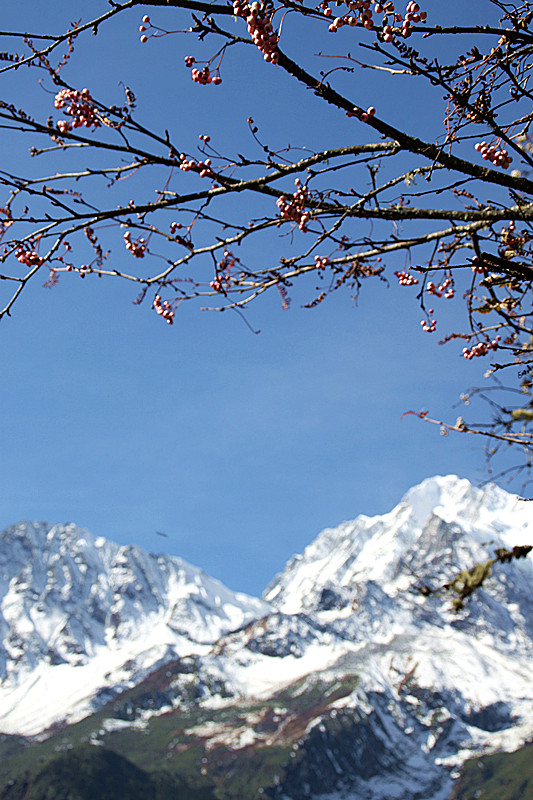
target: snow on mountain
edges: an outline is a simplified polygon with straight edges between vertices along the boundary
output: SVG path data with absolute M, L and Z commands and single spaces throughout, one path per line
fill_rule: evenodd
M 407 562 L 410 558 L 428 577 L 435 576 L 434 568 L 440 564 L 439 574 L 449 567 L 450 555 L 457 568 L 471 567 L 472 559 L 488 558 L 487 543 L 494 542 L 494 547 L 527 543 L 532 540 L 533 524 L 532 505 L 490 483 L 483 489 L 475 488 L 466 480 L 450 476 L 429 478 L 410 490 L 390 513 L 373 517 L 361 516 L 334 529 L 326 529 L 299 555 L 295 556 L 265 590 L 263 598 L 281 611 L 291 614 L 309 611 L 325 589 L 323 602 L 327 604 L 327 591 L 347 592 L 353 597 L 358 583 L 373 581 L 385 591 L 395 595 L 412 583 Z M 443 523 L 457 530 L 457 546 L 452 550 L 452 534 L 447 532 L 445 544 L 436 540 L 436 529 Z
M 346 652 L 344 663 L 367 665 L 363 682 L 368 690 L 379 691 L 402 682 L 407 675 L 426 691 L 452 693 L 467 707 L 478 710 L 499 703 L 510 703 L 521 716 L 532 710 L 531 669 L 533 654 L 533 564 L 527 559 L 496 567 L 485 588 L 478 591 L 465 613 L 455 614 L 446 601 L 439 597 L 423 598 L 415 588 L 423 582 L 439 586 L 459 571 L 491 557 L 496 547 L 533 543 L 533 506 L 491 484 L 481 490 L 454 476 L 429 478 L 409 491 L 390 513 L 370 518 L 363 516 L 322 533 L 274 579 L 262 597 L 282 614 L 303 616 L 314 629 L 327 632 Z
M 436 800 L 447 797 L 452 787 L 450 772 L 471 755 L 487 751 L 515 749 L 533 734 L 533 693 L 531 689 L 533 654 L 533 566 L 529 558 L 496 568 L 485 588 L 478 591 L 465 612 L 456 614 L 442 597 L 424 598 L 414 587 L 422 581 L 440 585 L 457 571 L 489 558 L 496 547 L 533 543 L 533 506 L 491 485 L 479 490 L 454 476 L 431 478 L 409 492 L 391 513 L 370 518 L 364 516 L 321 533 L 300 556 L 295 556 L 265 591 L 264 597 L 277 611 L 222 640 L 216 650 L 201 657 L 198 672 L 204 684 L 216 679 L 227 697 L 267 700 L 281 690 L 308 692 L 320 681 L 324 696 L 349 679 L 356 681 L 353 689 L 308 719 L 305 736 L 297 741 L 298 747 L 308 748 L 307 757 L 290 767 L 274 792 L 275 798 L 297 800 L 324 795 L 336 800 L 346 797 L 361 800 Z M 279 739 L 270 731 L 271 742 L 287 744 L 286 730 L 299 727 L 295 719 L 280 726 Z M 235 742 L 250 741 L 249 723 L 233 732 Z
M 267 612 L 269 607 L 260 600 L 232 591 L 179 558 L 150 554 L 137 546 L 122 547 L 70 524 L 62 525 L 23 522 L 0 533 L 0 731 L 36 733 L 62 717 L 77 718 L 90 710 L 95 694 L 135 682 L 161 662 L 174 657 L 207 650 L 222 635 Z
M 270 800 L 305 800 L 323 795 L 335 800 L 445 800 L 451 791 L 453 770 L 472 754 L 517 747 L 533 734 L 533 694 L 531 684 L 533 653 L 533 566 L 530 558 L 498 566 L 484 588 L 475 593 L 466 610 L 455 615 L 446 599 L 417 593 L 416 584 L 440 585 L 457 572 L 491 556 L 495 548 L 533 543 L 533 506 L 491 484 L 481 490 L 454 476 L 431 478 L 410 490 L 393 510 L 381 516 L 363 516 L 323 532 L 272 581 L 261 601 L 231 592 L 179 559 L 150 555 L 136 547 L 122 548 L 74 527 L 24 523 L 0 534 L 1 632 L 0 731 L 32 734 L 61 719 L 75 720 L 100 707 L 91 741 L 107 744 L 107 737 L 132 726 L 142 730 L 165 715 L 178 714 L 180 735 L 173 734 L 161 758 L 179 757 L 191 747 L 204 747 L 202 774 L 227 777 L 227 757 L 236 752 L 235 770 L 247 768 L 269 746 L 290 754 L 261 784 Z

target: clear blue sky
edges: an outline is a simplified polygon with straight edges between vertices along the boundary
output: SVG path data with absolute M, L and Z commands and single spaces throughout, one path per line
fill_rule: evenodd
M 348 294 L 337 294 L 313 311 L 299 307 L 308 297 L 297 293 L 289 311 L 282 311 L 278 295 L 258 301 L 248 312 L 249 324 L 262 332 L 255 336 L 235 313 L 202 313 L 197 305 L 180 306 L 174 327 L 168 326 L 147 306 L 134 306 L 135 289 L 128 285 L 66 276 L 53 291 L 29 286 L 9 319 L 0 322 L 0 435 L 2 440 L 0 526 L 25 518 L 59 522 L 72 521 L 110 539 L 180 555 L 236 589 L 258 594 L 291 555 L 304 547 L 322 528 L 364 514 L 389 511 L 408 487 L 432 474 L 453 472 L 476 481 L 485 478 L 482 443 L 461 436 L 440 437 L 438 429 L 401 414 L 406 410 L 426 408 L 453 420 L 458 412 L 450 409 L 462 390 L 480 381 L 487 364 L 468 363 L 459 357 L 460 345 L 437 348 L 437 336 L 421 332 L 414 291 L 377 283 L 364 285 L 357 308 Z M 338 145 L 350 139 L 349 123 L 290 86 L 282 72 L 260 62 L 255 51 L 227 59 L 222 87 L 195 87 L 182 63 L 185 54 L 202 51 L 196 42 L 177 36 L 140 46 L 136 30 L 143 12 L 175 28 L 188 25 L 184 12 L 139 8 L 77 44 L 77 58 L 67 76 L 113 102 L 120 100 L 118 80 L 126 81 L 138 96 L 138 118 L 180 131 L 182 147 L 192 150 L 200 132 L 217 136 L 221 149 L 247 137 L 246 117 L 252 115 L 266 135 L 309 145 Z M 2 28 L 59 31 L 74 18 L 86 18 L 87 2 L 8 0 L 2 5 Z M 440 335 L 465 323 L 459 300 L 439 316 Z M 12 137 L 5 132 L 1 169 L 18 167 L 19 150 Z M 397 121 L 404 111 L 392 95 L 382 98 Z M 0 94 L 10 100 L 19 76 L 9 75 Z M 379 104 L 366 82 L 359 90 L 362 102 Z M 51 157 L 31 169 L 55 172 L 59 167 Z M 423 114 L 410 110 L 409 123 L 413 128 Z M 440 3 L 426 5 L 436 23 Z M 92 13 L 108 7 L 102 0 L 90 4 Z M 50 97 L 43 92 L 42 103 L 50 105 Z M 287 39 L 295 36 L 287 22 Z

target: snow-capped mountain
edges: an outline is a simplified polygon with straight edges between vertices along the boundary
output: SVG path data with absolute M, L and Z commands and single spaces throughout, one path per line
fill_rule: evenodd
M 222 640 L 217 650 L 204 656 L 198 664 L 198 680 L 206 685 L 216 679 L 228 696 L 270 699 L 282 690 L 314 694 L 318 685 L 326 698 L 331 690 L 333 701 L 319 704 L 312 717 L 306 716 L 305 736 L 297 722 L 299 712 L 278 715 L 281 721 L 264 735 L 259 725 L 255 738 L 248 718 L 229 732 L 226 725 L 210 728 L 210 736 L 230 742 L 288 744 L 287 730 L 298 730 L 297 744 L 308 756 L 290 762 L 272 795 L 297 800 L 333 792 L 359 800 L 440 800 L 451 792 L 450 772 L 470 755 L 491 750 L 514 749 L 533 733 L 533 566 L 529 559 L 497 568 L 484 589 L 479 590 L 465 613 L 456 614 L 441 597 L 425 598 L 414 589 L 421 581 L 441 585 L 458 570 L 488 559 L 496 548 L 533 543 L 533 506 L 492 485 L 480 490 L 453 476 L 429 479 L 410 491 L 388 515 L 365 517 L 322 532 L 301 556 L 296 556 L 266 590 L 263 598 L 276 609 L 271 615 Z M 349 688 L 337 696 L 339 684 Z
M 238 795 L 246 800 L 265 794 L 273 800 L 304 800 L 325 795 L 334 800 L 447 800 L 455 771 L 469 755 L 517 747 L 533 734 L 533 566 L 530 558 L 495 567 L 493 575 L 471 600 L 465 612 L 455 613 L 443 597 L 424 597 L 414 588 L 421 583 L 442 584 L 458 570 L 488 559 L 497 547 L 533 544 L 533 505 L 490 484 L 481 490 L 454 476 L 431 478 L 410 490 L 392 512 L 374 517 L 363 516 L 323 532 L 272 581 L 261 601 L 233 593 L 181 560 L 149 555 L 139 548 L 120 548 L 70 526 L 17 525 L 0 535 L 1 627 L 4 644 L 3 678 L 0 682 L 0 731 L 33 734 L 62 719 L 71 722 L 99 709 L 71 731 L 73 740 L 119 748 L 138 735 L 144 749 L 157 742 L 149 763 L 173 766 L 173 772 L 214 788 L 220 800 Z
M 269 606 L 257 599 L 232 591 L 179 558 L 150 554 L 136 546 L 122 547 L 101 537 L 97 538 L 77 526 L 22 522 L 0 533 L 0 731 L 34 734 L 65 717 L 76 718 L 90 711 L 98 694 L 134 683 L 161 662 L 179 656 L 206 651 L 223 634 L 267 613 Z
M 418 636 L 422 631 L 452 629 L 474 634 L 477 644 L 485 637 L 498 640 L 500 649 L 515 656 L 524 645 L 527 652 L 533 636 L 533 565 L 530 560 L 514 562 L 504 569 L 496 567 L 488 585 L 490 591 L 481 591 L 465 616 L 456 617 L 448 603 L 428 601 L 412 590 L 423 584 L 442 585 L 461 569 L 466 569 L 493 556 L 495 548 L 533 543 L 533 504 L 523 501 L 494 485 L 479 489 L 453 476 L 429 479 L 410 490 L 390 513 L 372 518 L 361 516 L 334 529 L 326 529 L 306 549 L 302 555 L 295 556 L 265 591 L 263 598 L 281 612 L 291 615 L 303 614 L 354 643 L 388 643 L 399 633 L 409 631 Z
M 363 515 L 334 529 L 326 529 L 307 547 L 302 555 L 295 556 L 265 591 L 263 598 L 285 613 L 307 613 L 335 603 L 328 590 L 356 602 L 358 585 L 374 582 L 387 594 L 396 597 L 412 584 L 413 575 L 434 580 L 449 573 L 450 567 L 463 568 L 471 566 L 473 561 L 489 557 L 496 546 L 510 547 L 531 541 L 533 528 L 533 504 L 523 501 L 492 484 L 481 490 L 454 476 L 429 478 L 410 490 L 390 513 L 370 518 Z

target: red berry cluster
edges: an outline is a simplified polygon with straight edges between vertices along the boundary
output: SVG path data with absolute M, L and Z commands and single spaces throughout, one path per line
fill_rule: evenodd
M 419 283 L 418 279 L 409 273 L 402 271 L 397 271 L 393 274 L 398 278 L 399 285 L 406 286 L 415 285 Z
M 234 0 L 233 4 L 233 8 L 235 16 L 245 18 L 248 25 L 248 31 L 254 43 L 264 55 L 264 60 L 274 64 L 278 63 L 278 49 L 277 51 L 278 39 L 277 34 L 274 32 L 271 20 L 264 15 L 260 2 L 256 0 L 249 5 L 241 0 Z
M 300 230 L 306 233 L 307 229 L 306 225 L 310 218 L 310 214 L 305 210 L 308 194 L 308 190 L 306 186 L 302 186 L 299 179 L 295 179 L 296 190 L 291 197 L 283 195 L 275 202 L 280 211 L 280 218 L 293 221 L 297 223 Z
M 354 106 L 352 110 L 346 113 L 346 116 L 351 117 L 356 117 L 362 121 L 366 122 L 375 115 L 376 111 L 375 107 L 372 106 L 368 108 L 366 112 L 358 106 Z
M 502 167 L 503 169 L 507 169 L 513 160 L 506 149 L 502 148 L 501 149 L 494 146 L 489 146 L 487 142 L 483 141 L 484 142 L 478 142 L 475 146 L 475 150 L 479 152 L 484 160 L 489 160 L 496 166 Z
M 175 234 L 177 230 L 182 228 L 182 224 L 178 222 L 172 222 L 170 226 L 170 232 L 173 236 Z
M 131 240 L 131 235 L 130 230 L 124 233 L 124 238 L 126 249 L 130 251 L 134 257 L 139 258 L 144 258 L 146 251 L 146 242 L 144 238 L 140 238 L 134 241 Z
M 174 311 L 171 304 L 167 301 L 163 301 L 159 295 L 156 295 L 154 302 L 154 308 L 157 314 L 161 315 L 167 322 L 167 323 L 171 325 L 173 324 L 175 312 Z
M 488 275 L 488 269 L 476 254 L 472 259 L 472 272 L 476 274 L 484 275 Z
M 434 332 L 436 329 L 436 319 L 427 319 L 420 322 L 423 331 L 428 332 Z M 430 315 L 434 313 L 434 309 L 429 309 L 429 313 Z
M 315 255 L 315 260 L 316 268 L 319 270 L 324 270 L 328 263 L 329 263 L 329 259 L 326 257 L 321 257 L 317 255 L 316 257 Z
M 471 348 L 463 348 L 463 357 L 469 360 L 475 357 L 485 356 L 490 350 L 497 350 L 501 336 L 497 336 L 491 341 L 484 341 L 478 343 Z
M 226 287 L 232 282 L 229 276 L 220 277 L 222 276 L 218 276 L 210 282 L 210 286 L 214 291 L 219 292 L 224 292 Z
M 222 79 L 219 74 L 212 75 L 208 64 L 201 69 L 193 68 L 191 72 L 191 77 L 194 82 L 203 85 L 211 84 L 215 85 L 219 85 L 222 83 Z M 186 68 L 187 67 L 191 69 L 196 62 L 193 56 L 188 56 L 184 59 Z
M 228 287 L 235 282 L 231 272 L 233 269 L 238 268 L 240 261 L 231 251 L 225 250 L 222 259 L 218 263 L 215 277 L 210 283 L 210 287 L 215 291 L 225 293 Z
M 35 266 L 39 267 L 44 263 L 44 259 L 40 257 L 36 251 L 32 250 L 25 250 L 21 248 L 17 251 L 16 256 L 17 260 L 21 263 L 30 268 Z
M 192 69 L 191 76 L 193 81 L 201 85 L 206 85 L 213 82 L 211 77 L 209 68 L 210 67 L 206 66 L 199 70 L 196 68 Z
M 148 38 L 145 34 L 146 29 L 146 25 L 150 26 L 150 17 L 146 14 L 142 19 L 142 23 L 139 27 L 139 32 L 142 34 L 140 38 L 141 43 L 147 43 Z
M 201 85 L 206 85 L 212 82 L 209 67 L 205 66 L 203 69 L 199 70 L 195 68 L 192 70 L 191 75 L 193 81 Z
M 427 19 L 427 13 L 420 10 L 419 4 L 413 0 L 407 3 L 405 16 L 398 14 L 396 14 L 396 23 L 401 25 L 401 35 L 405 38 L 410 38 L 412 23 L 425 22 Z M 392 41 L 392 38 L 387 38 L 392 35 L 390 31 L 384 32 L 384 41 Z M 387 27 L 391 27 L 387 25 L 384 25 L 384 28 Z
M 183 171 L 194 171 L 199 173 L 201 177 L 212 176 L 211 163 L 212 163 L 210 158 L 205 159 L 205 161 L 200 160 L 196 161 L 193 159 L 188 159 L 184 153 L 181 153 L 179 157 L 180 163 L 179 168 Z
M 444 295 L 445 299 L 450 299 L 454 297 L 455 292 L 454 290 L 453 281 L 451 277 L 447 277 L 442 284 L 437 287 L 431 280 L 427 284 L 426 289 L 428 293 L 440 298 Z
M 58 123 L 58 127 L 62 133 L 82 126 L 98 128 L 101 124 L 94 107 L 94 102 L 88 89 L 79 90 L 72 90 L 64 88 L 55 96 L 54 105 L 55 109 L 63 109 L 65 114 L 73 117 L 72 123 L 62 121 Z
M 423 11 L 415 0 L 410 0 L 407 5 L 405 15 L 395 13 L 395 8 L 392 2 L 376 0 L 344 0 L 349 10 L 344 16 L 335 18 L 329 26 L 329 32 L 335 32 L 345 25 L 353 26 L 361 25 L 368 30 L 374 29 L 373 13 L 383 15 L 381 26 L 381 32 L 385 42 L 393 42 L 393 31 L 407 39 L 411 34 L 412 23 L 426 22 L 427 13 Z M 322 0 L 320 6 L 327 17 L 332 17 L 332 11 L 329 7 L 330 0 Z

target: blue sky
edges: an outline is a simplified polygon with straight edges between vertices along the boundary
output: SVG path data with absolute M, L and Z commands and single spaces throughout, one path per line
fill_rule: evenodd
M 112 281 L 84 280 L 68 274 L 53 291 L 42 288 L 42 281 L 26 289 L 11 318 L 0 322 L 0 435 L 2 440 L 0 526 L 25 518 L 59 522 L 72 521 L 108 538 L 182 556 L 234 588 L 258 594 L 292 554 L 301 550 L 321 529 L 362 514 L 387 512 L 410 486 L 432 474 L 453 472 L 478 482 L 486 477 L 481 443 L 464 436 L 440 437 L 438 429 L 401 414 L 421 407 L 453 420 L 458 412 L 451 409 L 462 390 L 478 382 L 486 365 L 463 361 L 458 343 L 438 348 L 436 337 L 421 332 L 414 291 L 377 282 L 364 285 L 357 307 L 348 293 L 339 293 L 312 311 L 300 307 L 309 298 L 295 288 L 292 308 L 283 312 L 277 295 L 259 300 L 246 315 L 251 327 L 262 332 L 256 336 L 236 313 L 203 313 L 197 305 L 182 305 L 171 328 L 146 306 L 134 306 L 135 288 Z M 182 63 L 183 57 L 200 46 L 177 35 L 140 46 L 136 29 L 145 10 L 142 6 L 79 44 L 69 77 L 111 97 L 119 80 L 125 80 L 138 95 L 138 118 L 173 126 L 191 150 L 200 132 L 216 135 L 222 149 L 241 137 L 246 142 L 246 120 L 251 114 L 266 134 L 319 146 L 343 144 L 351 135 L 348 123 L 293 89 L 280 71 L 261 63 L 254 52 L 226 62 L 222 87 L 195 87 Z M 30 18 L 32 30 L 58 31 L 72 19 L 86 16 L 82 2 L 8 0 L 3 9 L 3 29 L 21 29 Z M 439 313 L 439 334 L 464 324 L 464 312 L 458 300 Z M 15 140 L 4 132 L 4 165 L 22 167 L 23 154 Z M 384 97 L 392 117 L 401 117 L 402 109 L 394 96 Z M 18 81 L 11 74 L 0 94 L 11 99 Z M 367 103 L 374 99 L 367 79 L 359 91 Z M 170 20 L 170 12 L 150 9 L 151 19 Z M 31 169 L 58 169 L 52 159 Z M 410 112 L 409 123 L 421 122 L 421 113 Z M 186 26 L 188 17 L 182 14 L 175 27 Z M 287 38 L 294 45 L 295 32 L 288 27 Z

